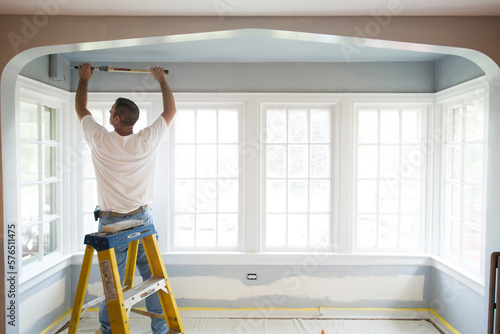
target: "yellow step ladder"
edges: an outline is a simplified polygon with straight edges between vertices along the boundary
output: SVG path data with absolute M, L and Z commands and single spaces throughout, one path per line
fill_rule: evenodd
M 168 278 L 157 242 L 154 226 L 146 225 L 114 233 L 108 233 L 102 232 L 87 234 L 85 238 L 86 249 L 83 261 L 71 317 L 69 324 L 69 334 L 77 333 L 79 322 L 82 314 L 89 307 L 106 299 L 112 334 L 130 334 L 129 317 L 130 311 L 152 317 L 165 318 L 169 329 L 168 334 L 184 334 L 184 330 L 174 296 Z M 94 248 L 97 252 L 101 274 L 105 295 L 83 305 L 87 285 L 92 262 Z M 152 274 L 151 278 L 133 288 L 133 284 L 138 248 L 140 239 L 142 241 Z M 157 291 L 163 311 L 163 315 L 133 309 L 132 306 Z M 129 243 L 124 283 L 121 287 L 114 247 Z

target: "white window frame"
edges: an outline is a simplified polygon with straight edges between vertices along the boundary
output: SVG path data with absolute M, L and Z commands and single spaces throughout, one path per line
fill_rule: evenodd
M 376 110 L 385 109 L 395 109 L 399 110 L 408 109 L 418 109 L 422 111 L 421 145 L 425 146 L 429 127 L 428 115 L 433 111 L 433 107 L 434 101 L 433 94 L 396 94 L 393 96 L 387 96 L 390 94 L 374 94 L 374 97 L 369 97 L 363 100 L 354 100 L 352 106 L 353 117 L 352 138 L 352 159 L 353 163 L 352 180 L 352 201 L 351 228 L 352 232 L 351 247 L 353 253 L 413 253 L 424 252 L 428 247 L 428 235 L 427 231 L 428 223 L 428 207 L 429 197 L 426 190 L 430 188 L 431 184 L 429 172 L 429 166 L 432 162 L 432 156 L 427 156 L 422 151 L 420 164 L 421 168 L 420 213 L 419 238 L 419 245 L 415 248 L 366 248 L 357 246 L 357 197 L 358 199 L 357 186 L 358 175 L 357 168 L 358 164 L 357 160 L 358 154 L 358 117 L 360 109 L 372 109 Z
M 433 246 L 434 252 L 437 256 L 437 260 L 441 266 L 448 268 L 479 281 L 484 281 L 484 269 L 488 262 L 488 257 L 485 251 L 486 236 L 484 232 L 486 228 L 487 177 L 488 155 L 489 101 L 489 85 L 486 78 L 482 77 L 445 90 L 441 92 L 436 93 L 436 106 L 437 112 L 434 120 L 435 124 L 434 130 L 437 135 L 434 141 L 437 144 L 435 157 L 436 165 L 434 172 L 436 183 L 435 195 L 439 204 L 434 207 L 432 220 L 437 223 L 432 231 L 436 241 Z M 444 196 L 441 196 L 445 165 L 443 161 L 445 153 L 442 149 L 446 136 L 445 122 L 446 112 L 449 107 L 460 105 L 464 105 L 468 102 L 476 99 L 482 99 L 484 103 L 483 153 L 482 196 L 481 249 L 481 258 L 479 266 L 474 266 L 446 253 L 445 246 L 444 232 L 445 228 L 442 217 L 445 209 Z
M 339 179 L 338 170 L 338 160 L 337 155 L 339 151 L 339 103 L 338 99 L 312 94 L 300 94 L 299 96 L 288 94 L 276 94 L 277 96 L 271 99 L 265 99 L 260 102 L 260 109 L 261 121 L 258 131 L 262 132 L 261 141 L 260 157 L 261 161 L 260 180 L 260 211 L 261 232 L 260 236 L 261 250 L 265 252 L 315 252 L 319 251 L 326 252 L 335 251 L 338 245 L 339 235 L 338 220 L 339 212 L 337 187 Z M 329 110 L 329 132 L 330 174 L 329 178 L 330 182 L 330 218 L 329 241 L 328 245 L 321 245 L 301 247 L 266 247 L 265 243 L 266 241 L 266 183 L 267 179 L 266 170 L 266 148 L 268 144 L 266 141 L 266 112 L 271 109 L 320 109 Z M 288 175 L 284 180 L 289 180 Z M 307 145 L 312 144 L 308 141 Z M 306 179 L 311 180 L 308 176 Z M 310 213 L 308 210 L 306 214 Z
M 175 247 L 175 214 L 174 210 L 175 190 L 175 161 L 171 158 L 170 165 L 170 175 L 171 173 L 170 183 L 172 186 L 169 197 L 169 207 L 172 208 L 169 213 L 169 251 L 185 251 L 189 252 L 206 251 L 242 251 L 244 243 L 243 236 L 244 222 L 244 210 L 245 192 L 243 156 L 242 151 L 244 137 L 243 120 L 245 108 L 245 102 L 238 99 L 234 100 L 230 98 L 221 98 L 213 100 L 209 98 L 205 101 L 201 102 L 197 102 L 195 97 L 187 101 L 182 98 L 176 100 L 176 104 L 177 110 L 236 110 L 238 114 L 238 146 L 239 150 L 238 167 L 238 221 L 237 246 L 195 246 L 181 246 Z M 176 120 L 175 116 L 171 125 L 170 138 L 170 151 L 173 156 L 175 150 L 175 143 Z M 192 179 L 197 180 L 196 176 Z
M 70 151 L 68 138 L 70 131 L 68 127 L 68 92 L 55 88 L 25 77 L 19 76 L 16 87 L 16 137 L 15 141 L 17 149 L 16 162 L 20 167 L 20 153 L 19 149 L 21 141 L 19 132 L 20 122 L 20 100 L 36 104 L 42 107 L 47 106 L 56 110 L 56 140 L 52 144 L 57 147 L 56 166 L 56 177 L 52 177 L 50 181 L 55 181 L 57 185 L 57 214 L 50 217 L 50 221 L 57 220 L 56 250 L 47 255 L 43 255 L 43 227 L 39 234 L 42 241 L 39 251 L 40 255 L 38 260 L 31 261 L 19 266 L 21 278 L 21 292 L 30 287 L 36 277 L 44 277 L 49 275 L 68 260 L 69 244 L 67 240 L 70 229 L 63 222 L 69 218 L 69 209 L 70 203 L 66 195 L 69 188 L 68 184 L 71 178 L 71 162 L 65 154 Z M 18 221 L 21 221 L 20 191 L 21 187 L 20 172 L 18 171 L 16 179 L 18 200 Z M 18 263 L 22 264 L 22 251 L 21 244 L 19 241 Z M 43 164 L 43 158 L 39 156 L 39 167 Z M 32 142 L 44 144 L 43 139 Z M 22 234 L 22 229 L 19 225 L 19 238 Z M 42 217 L 39 225 L 44 225 Z M 39 198 L 39 202 L 43 203 L 43 198 Z M 42 126 L 39 121 L 38 127 Z

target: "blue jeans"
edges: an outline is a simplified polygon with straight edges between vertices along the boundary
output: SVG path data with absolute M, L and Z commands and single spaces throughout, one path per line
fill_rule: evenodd
M 144 220 L 144 225 L 153 225 L 153 217 L 151 208 L 135 214 L 119 217 L 101 217 L 99 220 L 99 231 L 101 231 L 102 226 L 125 220 Z M 152 277 L 152 276 L 142 242 L 140 241 L 138 249 L 137 260 L 136 264 L 143 281 Z M 128 244 L 115 247 L 115 251 L 119 274 L 122 286 L 124 280 L 126 265 L 128 246 Z M 100 330 L 102 334 L 110 334 L 111 330 L 106 301 L 102 301 L 99 313 L 99 320 L 101 324 Z M 163 312 L 157 292 L 145 299 L 146 303 L 147 311 L 159 314 L 163 314 Z M 163 334 L 167 333 L 168 329 L 165 319 L 151 318 L 151 329 L 154 334 Z

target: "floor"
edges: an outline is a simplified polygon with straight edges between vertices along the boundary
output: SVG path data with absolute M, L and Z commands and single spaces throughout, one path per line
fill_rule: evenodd
M 341 319 L 234 319 L 209 318 L 184 318 L 183 322 L 185 334 L 285 334 L 321 334 L 323 329 L 326 334 L 441 334 L 443 333 L 427 320 L 383 320 L 365 319 L 361 320 Z M 78 334 L 94 334 L 99 325 L 97 317 L 91 314 L 82 318 L 78 330 Z M 149 319 L 144 317 L 132 317 L 130 329 L 132 334 L 150 334 Z M 52 333 L 56 332 L 64 323 L 54 326 Z M 69 333 L 67 329 L 60 333 Z

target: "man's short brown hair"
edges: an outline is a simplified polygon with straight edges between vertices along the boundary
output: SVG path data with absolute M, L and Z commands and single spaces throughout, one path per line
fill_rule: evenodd
M 139 109 L 137 105 L 132 101 L 123 97 L 119 97 L 115 102 L 115 111 L 113 116 L 118 115 L 120 118 L 120 123 L 124 126 L 133 126 L 137 121 L 139 117 Z

